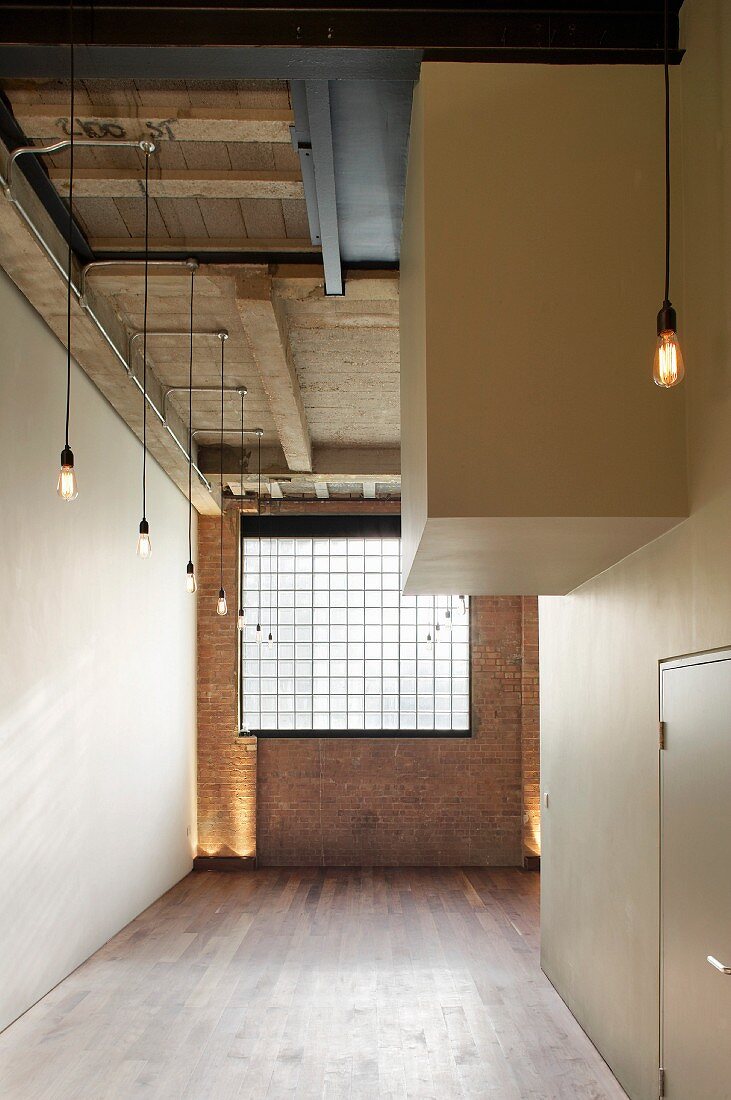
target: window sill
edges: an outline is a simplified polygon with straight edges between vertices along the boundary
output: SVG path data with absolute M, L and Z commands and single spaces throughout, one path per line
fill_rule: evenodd
M 246 733 L 239 734 L 239 736 L 252 736 L 261 739 L 322 739 L 326 738 L 365 739 L 468 739 L 472 737 L 472 729 L 462 730 L 375 730 L 250 730 Z

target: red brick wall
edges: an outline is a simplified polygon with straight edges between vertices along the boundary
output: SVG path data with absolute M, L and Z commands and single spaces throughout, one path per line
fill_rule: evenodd
M 198 523 L 198 557 L 196 562 L 198 614 L 198 781 L 198 850 L 201 855 L 254 855 L 256 846 L 256 740 L 236 737 L 238 721 L 237 637 L 238 559 L 237 532 L 238 514 L 226 515 L 224 526 L 224 579 L 229 611 L 226 617 L 216 615 L 216 603 L 220 584 L 219 519 L 200 516 Z
M 218 520 L 199 518 L 199 736 L 198 763 L 199 849 L 202 854 L 256 854 L 261 865 L 416 865 L 513 865 L 522 863 L 524 848 L 536 850 L 533 840 L 538 821 L 537 601 L 530 597 L 475 597 L 472 601 L 472 738 L 305 739 L 237 739 L 236 518 L 232 516 L 225 523 L 224 568 L 230 613 L 224 620 L 215 615 L 219 565 Z
M 522 631 L 523 638 L 522 657 L 522 729 L 523 829 L 524 849 L 529 854 L 540 854 L 540 741 L 539 696 L 538 627 L 538 597 L 524 597 Z

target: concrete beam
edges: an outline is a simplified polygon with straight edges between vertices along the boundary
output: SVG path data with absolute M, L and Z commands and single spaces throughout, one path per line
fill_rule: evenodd
M 299 172 L 282 170 L 201 170 L 167 170 L 150 175 L 150 194 L 152 198 L 239 199 L 302 199 L 304 192 Z M 134 198 L 144 195 L 144 169 L 80 168 L 74 172 L 74 192 L 76 197 Z M 49 177 L 63 197 L 68 195 L 68 171 L 64 168 L 49 168 Z
M 316 484 L 329 482 L 361 484 L 365 481 L 392 484 L 400 483 L 400 452 L 398 448 L 312 447 L 312 469 L 303 473 L 303 478 Z M 262 447 L 262 477 L 284 477 L 291 473 L 282 447 L 267 445 Z M 201 446 L 199 453 L 199 465 L 204 473 L 218 476 L 220 461 L 220 452 L 218 446 Z M 224 479 L 238 480 L 240 473 L 240 451 L 238 447 L 228 445 L 223 448 Z M 244 472 L 247 477 L 257 476 L 257 448 L 249 446 L 245 452 Z
M 75 115 L 74 136 L 89 138 L 131 140 L 144 139 L 153 140 L 237 142 L 288 143 L 294 116 L 291 111 L 270 108 L 258 109 L 242 109 L 187 107 L 169 105 L 149 107 L 142 105 L 119 107 L 104 105 L 95 105 Z M 69 118 L 63 105 L 42 103 L 38 104 L 19 103 L 14 106 L 14 114 L 26 135 L 32 139 L 54 139 L 69 135 Z
M 304 407 L 294 362 L 289 344 L 286 316 L 282 304 L 278 303 L 269 277 L 251 279 L 241 275 L 236 282 L 236 302 L 240 318 L 268 400 L 277 431 L 289 468 L 294 471 L 310 471 L 312 467 L 311 445 Z

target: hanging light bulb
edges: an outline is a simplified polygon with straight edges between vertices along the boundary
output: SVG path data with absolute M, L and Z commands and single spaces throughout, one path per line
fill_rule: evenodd
M 273 636 L 271 632 L 271 630 L 268 636 L 268 649 L 271 650 L 273 649 Z
M 220 410 L 220 537 L 220 586 L 216 609 L 217 615 L 222 617 L 227 615 L 228 610 L 223 581 L 223 556 L 224 522 L 223 473 L 224 412 L 225 348 L 225 343 L 228 338 L 228 331 L 220 330 L 217 335 L 221 343 L 221 371 Z
M 662 309 L 659 313 L 657 326 L 658 334 L 653 366 L 653 379 L 655 384 L 663 388 L 671 388 L 683 380 L 685 373 L 683 358 L 676 330 L 677 323 L 675 311 L 669 303 L 665 302 Z
M 670 96 L 669 73 L 669 2 L 665 0 L 664 9 L 664 74 L 665 96 L 665 280 L 664 301 L 657 317 L 657 340 L 653 364 L 653 380 L 659 387 L 668 389 L 677 385 L 683 380 L 685 373 L 684 361 L 677 334 L 677 316 L 669 297 L 670 275 L 671 196 L 670 145 Z
M 433 640 L 431 630 L 427 633 L 426 642 L 427 651 L 430 652 L 433 650 Z
M 146 477 L 147 455 L 147 352 L 148 276 L 149 246 L 149 157 L 156 150 L 152 142 L 142 142 L 141 148 L 145 155 L 144 216 L 144 289 L 143 312 L 143 385 L 142 390 L 143 412 L 143 449 L 142 472 L 142 517 L 139 528 L 139 535 L 137 543 L 137 555 L 143 559 L 149 558 L 151 551 L 148 522 L 146 516 Z
M 71 378 L 71 327 L 73 211 L 74 157 L 75 95 L 74 47 L 74 0 L 70 0 L 69 7 L 70 39 L 70 100 L 69 131 L 70 147 L 68 211 L 67 294 L 67 342 L 65 432 L 65 445 L 61 453 L 61 463 L 57 486 L 57 495 L 65 502 L 72 502 L 78 495 L 78 486 L 74 466 L 74 456 L 69 444 L 70 400 Z
M 188 402 L 189 421 L 188 428 L 188 537 L 189 559 L 186 570 L 186 589 L 191 595 L 197 591 L 197 585 L 192 557 L 192 403 L 193 381 L 193 325 L 194 287 L 195 275 L 198 265 L 196 259 L 188 259 L 187 265 L 191 273 L 189 314 L 190 313 L 189 371 Z
M 139 529 L 139 534 L 137 542 L 137 556 L 145 560 L 151 556 L 152 550 L 149 534 L 149 524 L 145 518 L 140 522 Z
M 244 556 L 243 541 L 240 536 L 239 541 L 239 608 L 237 616 L 237 630 L 242 633 L 245 628 L 244 591 Z M 244 494 L 244 426 L 245 420 L 244 413 L 245 399 L 247 392 L 246 387 L 242 387 L 238 390 L 241 400 L 241 421 L 240 444 L 240 498 L 243 502 Z M 239 534 L 241 537 L 240 524 L 239 526 Z
M 461 602 L 461 613 L 464 618 L 467 614 L 467 608 L 466 597 L 460 594 L 459 599 Z
M 445 611 L 445 620 L 444 625 L 446 630 L 451 630 L 452 624 L 452 613 L 451 608 L 448 602 Z M 448 601 L 451 599 L 451 597 L 447 597 Z
M 74 457 L 70 447 L 65 446 L 61 454 L 61 466 L 57 486 L 57 492 L 60 498 L 67 502 L 73 501 L 78 496 L 78 487 L 74 467 Z
M 257 622 L 256 629 L 256 643 L 261 646 L 262 640 L 262 631 L 261 624 Z

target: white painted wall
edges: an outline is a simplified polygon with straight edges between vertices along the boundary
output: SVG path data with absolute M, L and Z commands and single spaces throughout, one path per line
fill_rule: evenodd
M 148 462 L 148 510 L 154 554 L 147 563 L 136 558 L 135 546 L 140 514 L 141 445 L 79 368 L 73 363 L 71 443 L 76 459 L 81 494 L 73 504 L 63 504 L 54 493 L 64 428 L 65 350 L 13 284 L 0 272 L 0 399 L 2 563 L 0 581 L 0 1027 L 8 1024 L 191 869 L 195 826 L 195 606 L 184 585 L 187 544 L 187 502 L 153 460 Z
M 658 1047 L 658 661 L 667 657 L 731 644 L 731 250 L 731 8 L 720 0 L 685 0 L 682 10 L 685 58 L 672 77 L 682 112 L 676 116 L 677 216 L 682 214 L 683 236 L 678 245 L 674 292 L 687 368 L 688 458 L 691 516 L 684 524 L 566 597 L 540 600 L 542 782 L 551 799 L 542 816 L 542 960 L 547 973 L 634 1100 L 653 1100 L 657 1095 Z M 649 316 L 646 368 L 649 387 L 653 317 Z M 658 256 L 658 307 L 662 289 L 662 258 Z M 667 477 L 682 476 L 684 471 L 670 468 Z

